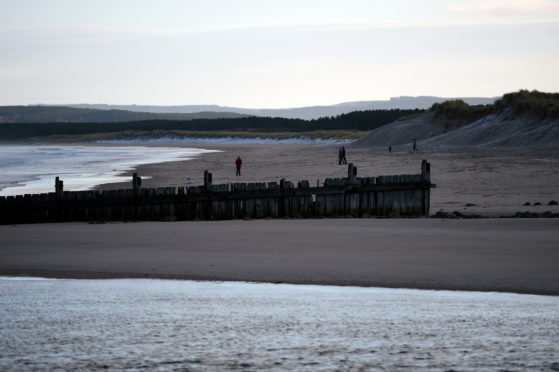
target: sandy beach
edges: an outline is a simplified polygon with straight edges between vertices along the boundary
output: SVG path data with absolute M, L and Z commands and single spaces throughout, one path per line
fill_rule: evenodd
M 0 226 L 0 275 L 24 275 L 77 278 L 143 277 L 212 280 L 227 280 L 440 289 L 497 291 L 559 295 L 559 272 L 555 269 L 559 258 L 559 219 L 521 219 L 497 218 L 466 220 L 453 220 L 433 218 L 407 219 L 371 219 L 257 220 L 87 224 L 76 223 Z M 356 165 L 361 176 L 419 173 L 421 160 L 426 159 L 432 163 L 432 182 L 438 186 L 432 192 L 431 215 L 440 210 L 496 217 L 522 211 L 558 213 L 559 207 L 548 203 L 559 198 L 559 164 L 557 154 L 440 152 L 412 154 L 400 148 L 391 154 L 378 150 L 348 148 L 348 160 Z M 284 178 L 295 181 L 305 179 L 315 183 L 329 177 L 344 177 L 347 167 L 337 165 L 337 147 L 301 145 L 198 145 L 193 146 L 222 151 L 203 155 L 196 160 L 140 166 L 136 171 L 145 178 L 144 187 L 184 185 L 187 176 L 200 185 L 205 168 L 213 172 L 214 183 L 272 181 Z M 242 177 L 235 177 L 233 162 L 238 155 L 244 160 Z M 129 183 L 98 186 L 103 189 L 129 188 Z
M 313 220 L 252 220 L 185 222 L 89 224 L 79 223 L 0 226 L 0 275 L 18 275 L 75 278 L 108 278 L 131 277 L 250 281 L 363 286 L 512 292 L 559 295 L 559 272 L 556 265 L 559 259 L 559 219 L 486 219 L 464 220 L 414 219 L 317 219 Z
M 357 167 L 359 177 L 401 174 L 419 174 L 422 158 L 431 162 L 431 181 L 438 186 L 431 193 L 431 215 L 442 209 L 447 212 L 457 211 L 468 214 L 478 214 L 491 217 L 508 216 L 520 211 L 559 213 L 558 205 L 548 205 L 551 200 L 559 201 L 559 151 L 534 151 L 502 150 L 484 151 L 477 149 L 433 149 L 419 153 L 411 153 L 407 147 L 397 146 L 391 154 L 385 149 L 347 147 L 347 160 Z M 297 145 L 286 144 L 218 145 L 193 144 L 189 146 L 222 151 L 204 155 L 196 160 L 139 166 L 137 170 L 139 175 L 152 177 L 143 181 L 144 187 L 175 186 L 184 186 L 187 178 L 199 185 L 203 183 L 203 173 L 206 169 L 213 173 L 213 183 L 278 181 L 282 178 L 293 181 L 308 180 L 313 186 L 327 178 L 347 177 L 347 166 L 337 164 L 338 146 Z M 244 161 L 241 177 L 235 177 L 234 161 L 239 155 Z M 130 183 L 101 185 L 100 189 L 131 188 Z

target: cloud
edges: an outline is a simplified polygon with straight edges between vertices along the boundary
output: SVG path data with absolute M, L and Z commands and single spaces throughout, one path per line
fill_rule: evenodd
M 37 71 L 21 67 L 10 67 L 4 68 L 0 66 L 0 79 L 11 79 L 32 78 L 38 75 Z
M 171 32 L 155 30 L 141 30 L 112 27 L 81 26 L 79 27 L 51 28 L 46 28 L 0 31 L 0 45 L 23 44 L 57 45 L 96 44 L 100 43 L 121 42 L 136 40 L 141 40 L 151 38 L 156 38 L 172 34 Z
M 503 17 L 535 15 L 544 15 L 555 12 L 559 12 L 559 1 L 555 0 L 476 0 L 472 1 L 451 4 L 446 8 L 447 12 L 459 15 L 470 16 L 492 16 Z
M 374 21 L 370 20 L 332 20 L 240 25 L 223 28 L 197 29 L 139 29 L 112 27 L 86 26 L 58 28 L 42 28 L 19 30 L 0 30 L 0 56 L 2 52 L 2 47 L 13 45 L 44 45 L 48 46 L 59 45 L 82 45 L 116 43 L 121 43 L 133 41 L 152 41 L 170 38 L 179 38 L 187 36 L 239 32 L 249 32 L 253 33 L 272 32 L 280 33 L 288 31 L 299 32 L 329 32 L 359 30 L 392 29 L 436 27 L 448 27 L 494 25 L 514 25 L 552 23 L 559 23 L 559 14 L 552 18 L 524 19 L 505 17 L 467 17 L 460 19 L 442 19 L 401 21 L 393 20 Z M 488 0 L 485 4 L 501 4 L 505 2 Z M 507 3 L 526 4 L 533 3 L 516 0 Z M 469 7 L 467 11 L 459 14 L 472 14 L 473 7 Z M 549 3 L 544 0 L 531 0 L 535 3 Z

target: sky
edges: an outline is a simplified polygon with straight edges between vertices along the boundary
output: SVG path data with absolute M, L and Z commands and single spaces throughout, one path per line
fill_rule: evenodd
M 171 105 L 212 104 L 251 108 L 281 108 L 332 104 L 354 101 L 382 100 L 398 96 L 493 97 L 521 89 L 559 92 L 559 0 L 188 0 L 0 0 L 0 105 L 91 103 Z

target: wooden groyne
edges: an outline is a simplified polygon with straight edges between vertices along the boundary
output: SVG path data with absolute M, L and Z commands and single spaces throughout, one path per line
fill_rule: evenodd
M 308 180 L 295 183 L 283 179 L 278 182 L 213 184 L 211 172 L 205 171 L 203 186 L 185 187 L 141 188 L 141 178 L 134 174 L 131 189 L 95 191 L 63 191 L 63 181 L 56 178 L 55 192 L 51 193 L 0 197 L 0 224 L 82 221 L 152 221 L 175 220 L 219 220 L 253 218 L 301 218 L 349 216 L 354 217 L 370 217 L 425 216 L 429 214 L 430 190 L 434 186 L 430 181 L 430 164 L 424 160 L 421 165 L 421 174 L 368 177 L 357 177 L 357 168 L 349 163 L 347 177 L 325 180 L 322 185 L 312 187 Z

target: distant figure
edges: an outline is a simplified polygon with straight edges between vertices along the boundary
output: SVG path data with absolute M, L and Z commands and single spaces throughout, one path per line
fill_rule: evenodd
M 417 143 L 416 138 L 413 138 L 413 152 L 417 152 Z
M 187 178 L 186 185 L 192 185 L 195 183 L 189 178 Z
M 347 164 L 346 155 L 345 147 L 342 146 L 339 150 L 339 165 L 343 164 Z
M 392 148 L 390 144 L 388 148 L 389 153 L 391 153 L 392 152 Z
M 242 159 L 239 157 L 238 156 L 235 162 L 236 168 L 236 176 L 241 176 L 241 167 L 243 163 Z

